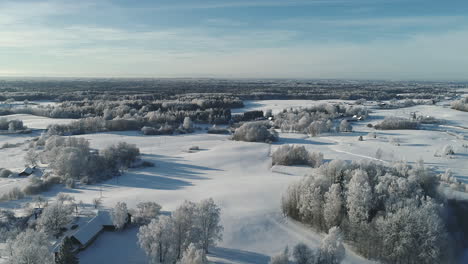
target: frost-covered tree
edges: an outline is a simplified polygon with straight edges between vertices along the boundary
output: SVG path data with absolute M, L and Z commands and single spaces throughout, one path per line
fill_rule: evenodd
M 289 251 L 287 246 L 282 252 L 277 255 L 274 256 L 270 258 L 269 264 L 289 264 Z
M 350 132 L 352 131 L 352 127 L 350 123 L 345 119 L 344 119 L 340 122 L 339 131 L 344 132 Z
M 272 165 L 283 165 L 287 166 L 292 165 L 309 165 L 313 167 L 317 167 L 321 165 L 323 161 L 323 154 L 319 152 L 310 152 L 306 150 L 304 146 L 292 145 L 283 145 L 278 148 L 272 155 Z
M 174 222 L 172 217 L 163 215 L 158 219 L 154 219 L 147 225 L 140 227 L 138 234 L 138 242 L 140 246 L 145 252 L 149 259 L 151 263 L 159 263 L 170 264 L 174 263 L 177 257 L 176 246 L 174 239 Z
M 197 249 L 197 247 L 192 243 L 191 243 L 184 252 L 178 264 L 202 264 L 207 263 L 205 254 L 204 253 L 203 249 Z
M 142 202 L 137 204 L 137 208 L 134 212 L 134 213 L 132 217 L 134 222 L 138 224 L 146 224 L 150 223 L 153 219 L 157 219 L 160 213 L 161 207 L 160 205 L 154 202 Z
M 93 205 L 95 209 L 99 208 L 102 204 L 102 202 L 101 198 L 94 198 L 92 201 Z
M 72 207 L 61 202 L 55 202 L 45 207 L 38 221 L 38 227 L 46 233 L 57 237 L 60 233 L 62 228 L 66 226 L 71 220 L 71 215 L 73 211 Z
M 24 157 L 24 160 L 27 165 L 36 166 L 38 162 L 39 155 L 38 154 L 34 149 L 29 149 L 31 150 L 27 151 Z
M 127 224 L 128 220 L 128 211 L 127 206 L 125 202 L 117 202 L 111 213 L 112 222 L 116 229 L 121 229 Z
M 7 263 L 12 264 L 54 264 L 53 257 L 48 248 L 47 243 L 43 243 L 47 241 L 47 237 L 43 232 L 39 232 L 32 229 L 28 229 L 20 234 L 14 239 L 7 242 L 7 249 L 9 254 L 9 258 Z
M 333 264 L 339 264 L 344 259 L 345 255 L 345 249 L 342 242 L 343 242 L 341 231 L 338 227 L 332 227 L 329 231 L 327 235 L 322 239 L 320 246 L 320 263 Z
M 278 137 L 277 133 L 272 129 L 268 129 L 264 123 L 258 122 L 249 122 L 244 124 L 236 129 L 231 139 L 238 141 L 257 142 L 270 142 L 277 141 Z
M 293 249 L 293 254 L 292 254 L 297 264 L 314 264 L 316 263 L 316 259 L 315 252 L 305 244 L 303 243 L 298 243 Z
M 183 123 L 183 128 L 188 131 L 192 130 L 193 126 L 193 125 L 192 121 L 190 117 L 185 117 Z
M 217 206 L 212 198 L 208 198 L 210 199 L 202 200 L 197 206 L 197 220 L 196 224 L 199 228 L 199 238 L 201 242 L 201 249 L 206 253 L 208 253 L 208 248 L 215 245 L 218 240 L 219 242 L 222 238 L 222 234 L 223 228 L 220 223 L 221 207 Z
M 342 192 L 341 188 L 339 184 L 336 183 L 331 185 L 327 193 L 325 193 L 325 202 L 323 212 L 325 222 L 328 228 L 335 226 L 339 226 L 341 222 L 343 213 L 342 210 L 343 207 Z
M 78 258 L 75 256 L 74 249 L 72 241 L 69 237 L 65 237 L 62 242 L 62 244 L 55 258 L 55 263 L 58 264 L 78 264 L 79 262 Z
M 320 228 L 322 227 L 323 223 L 323 196 L 322 187 L 318 181 L 313 178 L 309 178 L 304 184 L 300 191 L 299 202 L 298 208 L 302 221 L 309 223 Z
M 174 240 L 176 252 L 177 259 L 180 259 L 183 253 L 190 243 L 194 242 L 199 234 L 199 230 L 194 229 L 195 225 L 197 210 L 197 206 L 195 203 L 188 201 L 184 201 L 173 213 L 172 218 L 174 222 Z
M 371 186 L 369 184 L 368 176 L 366 172 L 362 170 L 356 170 L 348 185 L 347 199 L 346 200 L 348 211 L 349 219 L 351 222 L 356 224 L 367 221 L 369 218 L 369 213 L 372 207 L 373 198 Z

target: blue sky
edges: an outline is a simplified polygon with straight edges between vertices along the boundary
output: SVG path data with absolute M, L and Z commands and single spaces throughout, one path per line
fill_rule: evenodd
M 460 80 L 468 80 L 468 1 L 454 0 L 447 1 L 417 0 L 229 0 L 147 0 L 131 1 L 127 0 L 73 1 L 42 0 L 18 1 L 0 0 L 0 76 L 115 77 L 208 77 L 233 78 L 332 78 L 377 79 Z

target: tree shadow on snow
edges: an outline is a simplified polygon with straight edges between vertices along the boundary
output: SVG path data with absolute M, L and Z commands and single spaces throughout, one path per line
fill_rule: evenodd
M 184 159 L 179 157 L 171 157 L 153 154 L 146 154 L 142 156 L 144 160 L 148 160 L 154 163 L 154 167 L 131 169 L 122 175 L 104 182 L 104 184 L 112 186 L 113 185 L 140 188 L 166 190 L 174 190 L 194 185 L 188 180 L 200 180 L 209 179 L 208 177 L 204 176 L 207 171 L 220 171 L 222 170 L 186 163 Z
M 292 144 L 301 144 L 320 145 L 335 145 L 335 143 L 321 142 L 312 140 L 308 138 L 300 139 L 302 138 L 284 138 L 280 137 L 279 141 L 274 143 L 273 144 L 273 145 Z
M 245 251 L 237 249 L 233 249 L 218 247 L 213 247 L 215 248 L 210 248 L 210 253 L 209 255 L 220 259 L 213 262 L 213 263 L 217 264 L 240 263 L 251 264 L 249 263 L 256 264 L 261 264 L 270 262 L 270 257 L 265 255 L 253 252 Z

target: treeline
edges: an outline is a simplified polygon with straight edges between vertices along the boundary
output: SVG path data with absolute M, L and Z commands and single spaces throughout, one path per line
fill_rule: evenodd
M 311 100 L 330 99 L 342 99 L 355 100 L 363 98 L 370 100 L 389 100 L 393 98 L 402 99 L 409 98 L 430 99 L 438 97 L 442 98 L 446 95 L 452 95 L 456 93 L 456 89 L 467 87 L 466 83 L 418 82 L 335 80 L 249 80 L 199 79 L 6 79 L 0 81 L 0 101 L 10 98 L 20 101 L 25 99 L 32 100 L 82 100 L 87 99 L 92 100 L 105 99 L 109 100 L 138 99 L 152 100 L 159 99 L 173 99 L 180 95 L 191 94 L 195 93 L 232 95 L 245 100 L 290 99 L 307 99 Z
M 343 118 L 354 118 L 355 121 L 365 119 L 368 115 L 368 109 L 363 106 L 355 105 L 335 104 L 327 103 L 306 108 L 294 109 L 286 109 L 274 116 L 274 123 L 275 127 L 280 129 L 284 132 L 291 132 L 306 133 L 315 136 L 325 132 L 340 131 L 351 131 L 350 125 L 346 123 L 335 125 L 333 121 L 334 119 Z
M 418 129 L 420 125 L 420 122 L 408 119 L 395 117 L 386 117 L 383 121 L 379 123 L 374 126 L 375 129 L 386 130 L 411 129 L 410 130 Z
M 197 99 L 181 98 L 177 100 L 122 100 L 118 101 L 104 100 L 90 100 L 86 99 L 81 101 L 66 101 L 54 106 L 50 105 L 33 107 L 19 107 L 3 110 L 2 115 L 13 114 L 29 114 L 53 118 L 73 118 L 102 117 L 106 120 L 119 119 L 126 119 L 143 117 L 150 113 L 156 113 L 169 122 L 175 120 L 182 121 L 185 116 L 190 116 L 194 121 L 205 123 L 227 123 L 231 118 L 230 108 L 235 107 L 242 107 L 243 103 L 240 99 L 233 97 L 209 96 L 207 97 L 201 96 Z
M 318 231 L 326 231 L 330 228 L 337 226 L 341 228 L 345 239 L 357 252 L 368 258 L 378 260 L 384 263 L 453 263 L 454 259 L 455 246 L 458 242 L 454 235 L 448 232 L 448 225 L 453 220 L 449 214 L 446 200 L 438 191 L 438 182 L 435 174 L 425 168 L 422 161 L 413 166 L 403 163 L 396 163 L 390 167 L 372 162 L 357 162 L 349 163 L 338 159 L 321 165 L 312 175 L 290 186 L 287 192 L 283 195 L 282 204 L 282 210 L 285 215 L 311 226 Z

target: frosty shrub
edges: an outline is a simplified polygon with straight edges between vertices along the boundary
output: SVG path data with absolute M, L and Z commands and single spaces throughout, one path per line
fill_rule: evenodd
M 19 189 L 21 188 L 15 187 L 5 193 L 1 196 L 0 197 L 0 201 L 4 201 L 17 200 L 24 198 L 24 192 Z
M 132 218 L 135 223 L 140 224 L 149 224 L 153 219 L 157 219 L 160 213 L 161 207 L 160 205 L 154 202 L 141 202 L 137 204 L 137 208 L 133 213 Z
M 159 133 L 157 129 L 153 127 L 148 126 L 144 126 L 141 130 L 141 132 L 145 135 L 158 135 Z
M 277 141 L 278 137 L 277 133 L 272 129 L 268 129 L 263 123 L 259 122 L 251 122 L 245 123 L 243 125 L 236 129 L 231 139 L 238 141 L 257 142 L 272 142 Z
M 418 129 L 419 127 L 419 123 L 408 119 L 393 117 L 387 117 L 380 123 L 375 125 L 374 127 L 375 129 L 384 130 L 388 130 L 407 129 Z
M 13 172 L 7 169 L 0 169 L 0 178 L 5 178 L 9 177 L 12 173 Z
M 468 112 L 468 97 L 465 97 L 461 99 L 453 102 L 451 107 L 454 109 L 462 111 Z
M 289 251 L 287 247 L 282 251 L 282 252 L 270 258 L 269 264 L 289 264 Z
M 216 126 L 217 125 L 213 125 L 212 127 L 207 130 L 207 133 L 212 134 L 228 134 L 230 133 L 228 129 Z
M 311 153 L 306 150 L 304 146 L 292 145 L 283 145 L 276 150 L 272 155 L 272 165 L 283 165 L 287 166 L 292 165 L 308 165 L 313 167 L 317 167 L 321 165 L 323 160 L 323 154 L 319 152 L 315 152 Z
M 340 123 L 339 130 L 341 132 L 352 132 L 352 128 L 351 123 L 346 120 L 342 120 Z
M 192 242 L 185 251 L 180 260 L 177 264 L 202 264 L 207 263 L 206 257 L 203 250 L 201 249 L 197 249 L 197 248 Z
M 446 145 L 443 149 L 443 155 L 447 155 L 446 156 L 450 155 L 454 155 L 455 153 L 453 147 L 450 145 Z

